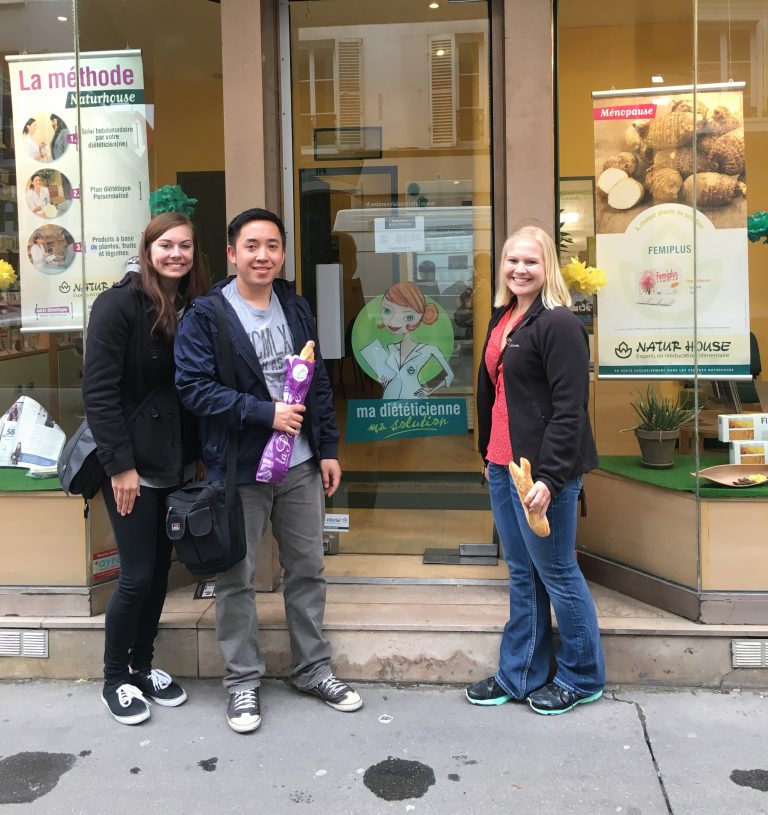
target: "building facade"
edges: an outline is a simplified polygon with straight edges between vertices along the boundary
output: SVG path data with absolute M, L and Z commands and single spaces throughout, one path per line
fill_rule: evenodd
M 264 206 L 282 214 L 290 237 L 285 273 L 312 304 L 336 398 L 345 484 L 329 505 L 327 573 L 332 580 L 503 581 L 474 428 L 475 383 L 504 238 L 522 223 L 538 223 L 559 239 L 563 264 L 572 257 L 606 273 L 605 289 L 577 297 L 574 307 L 593 337 L 592 418 L 603 466 L 588 478 L 589 515 L 580 523 L 579 550 L 584 571 L 598 581 L 702 622 L 768 621 L 768 569 L 762 556 L 768 487 L 730 489 L 695 474 L 729 462 L 730 446 L 718 439 L 718 415 L 766 413 L 768 399 L 752 381 L 761 349 L 768 348 L 768 247 L 748 239 L 747 218 L 767 207 L 768 10 L 758 0 L 683 0 L 614 4 L 599 0 L 390 0 L 196 0 L 184 4 L 87 0 L 0 4 L 2 106 L 0 140 L 0 256 L 19 278 L 0 289 L 0 409 L 7 412 L 22 395 L 42 406 L 67 436 L 81 420 L 82 339 L 90 303 L 99 288 L 120 277 L 149 213 L 150 195 L 175 184 L 196 201 L 195 218 L 213 279 L 226 276 L 225 227 L 228 219 L 247 207 Z M 84 590 L 98 611 L 119 567 L 101 506 L 83 520 L 81 503 L 52 488 L 33 491 L 12 448 L 0 471 L 7 528 L 0 585 L 9 587 L 7 607 L 26 586 Z M 640 468 L 632 401 L 650 385 L 658 395 L 681 400 L 701 411 L 682 433 L 676 466 L 669 471 Z M 387 330 L 383 312 L 404 287 L 418 290 L 428 308 L 412 336 Z M 755 435 L 749 474 L 768 471 Z M 605 168 L 616 169 L 629 198 L 611 190 Z M 54 546 L 47 527 L 35 527 L 46 516 L 62 531 Z M 731 139 L 706 150 L 703 142 L 731 133 Z M 626 341 L 633 363 L 612 353 Z M 654 177 L 671 179 L 673 193 L 655 186 Z M 649 218 L 669 219 L 647 237 Z M 277 577 L 268 552 L 263 567 Z M 10 547 L 26 536 L 30 547 Z

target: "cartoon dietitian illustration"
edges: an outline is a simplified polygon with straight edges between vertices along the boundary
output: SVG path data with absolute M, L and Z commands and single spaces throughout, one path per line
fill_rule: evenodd
M 367 305 L 357 317 L 353 334 L 353 346 L 362 368 L 371 376 L 371 370 L 384 388 L 383 399 L 400 399 L 427 398 L 442 386 L 449 387 L 455 376 L 440 345 L 450 354 L 453 342 L 453 334 L 450 321 L 437 304 L 427 299 L 417 284 L 410 282 L 401 282 L 391 286 L 380 299 L 379 315 L 375 327 L 400 339 L 385 345 L 376 336 L 361 349 L 362 344 L 377 332 L 370 331 L 371 311 L 378 306 L 379 297 Z

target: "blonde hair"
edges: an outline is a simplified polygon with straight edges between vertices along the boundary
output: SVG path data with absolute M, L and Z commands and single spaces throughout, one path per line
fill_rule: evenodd
M 511 244 L 519 238 L 530 238 L 537 241 L 541 247 L 545 271 L 545 279 L 541 292 L 542 302 L 545 308 L 552 309 L 561 306 L 570 306 L 572 302 L 570 293 L 560 270 L 557 251 L 554 242 L 548 233 L 539 227 L 530 225 L 521 227 L 508 237 L 503 245 L 497 278 L 497 283 L 494 303 L 495 307 L 506 306 L 511 302 L 512 294 L 507 286 L 502 270 Z

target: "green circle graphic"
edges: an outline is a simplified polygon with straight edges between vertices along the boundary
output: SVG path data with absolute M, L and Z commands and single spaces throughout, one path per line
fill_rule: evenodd
M 351 335 L 351 345 L 355 358 L 363 371 L 375 381 L 380 381 L 378 376 L 361 352 L 377 340 L 388 351 L 388 345 L 401 343 L 402 336 L 393 334 L 385 328 L 379 328 L 383 295 L 379 295 L 367 303 L 356 316 Z M 432 304 L 437 308 L 438 318 L 432 325 L 426 325 L 422 322 L 411 334 L 412 340 L 427 346 L 432 345 L 440 350 L 449 362 L 453 349 L 454 335 L 451 320 L 443 308 L 430 297 L 425 297 L 427 304 Z M 424 384 L 439 374 L 443 369 L 440 363 L 432 357 L 418 373 L 419 383 Z

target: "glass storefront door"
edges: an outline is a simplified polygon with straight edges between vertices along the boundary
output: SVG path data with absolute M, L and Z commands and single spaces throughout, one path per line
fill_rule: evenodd
M 343 0 L 299 0 L 288 3 L 290 24 L 293 179 L 297 286 L 315 310 L 322 349 L 333 384 L 342 439 L 340 458 L 346 476 L 330 511 L 349 514 L 349 531 L 340 536 L 341 553 L 422 555 L 426 549 L 493 542 L 487 488 L 480 486 L 480 463 L 474 435 L 474 381 L 491 305 L 491 183 L 488 3 L 398 0 L 384 4 Z

